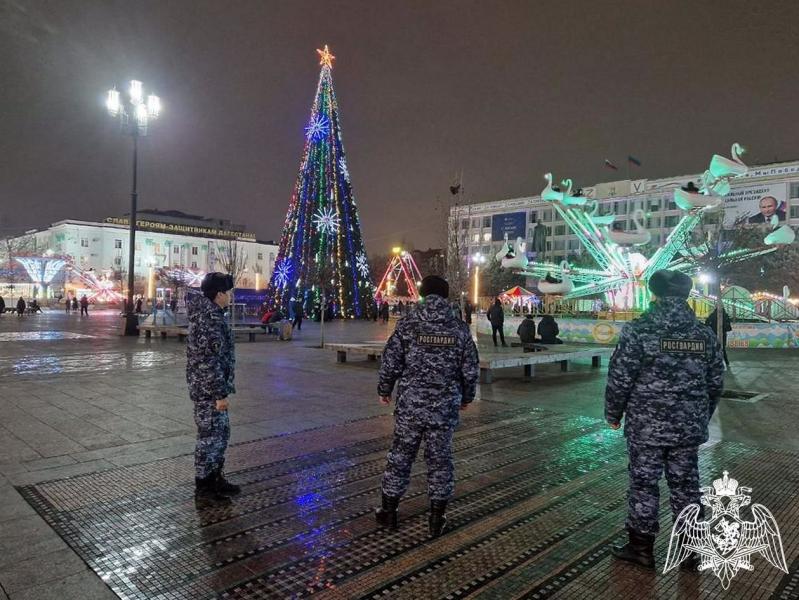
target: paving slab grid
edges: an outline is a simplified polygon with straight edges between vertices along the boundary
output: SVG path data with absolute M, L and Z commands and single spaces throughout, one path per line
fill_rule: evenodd
M 54 312 L 22 319 L 0 316 L 0 599 L 191 598 L 491 598 L 799 598 L 799 463 L 797 354 L 792 351 L 732 351 L 727 387 L 769 394 L 755 403 L 724 400 L 712 424 L 712 439 L 699 454 L 705 486 L 725 469 L 755 492 L 753 500 L 770 508 L 780 526 L 790 574 L 784 575 L 757 556 L 753 572 L 740 573 L 726 592 L 712 574 L 652 573 L 612 562 L 608 547 L 620 539 L 625 507 L 626 460 L 622 435 L 606 428 L 601 418 L 605 375 L 585 361 L 564 374 L 557 364 L 539 368 L 534 379 L 525 382 L 517 369 L 497 372 L 493 384 L 481 386 L 478 401 L 465 413 L 455 439 L 457 483 L 448 532 L 436 541 L 426 538 L 426 488 L 423 462 L 414 469 L 411 489 L 401 505 L 401 527 L 396 533 L 377 529 L 372 516 L 392 427 L 390 412 L 375 401 L 376 362 L 335 363 L 335 353 L 311 347 L 318 342 L 318 325 L 308 322 L 292 343 L 268 339 L 237 344 L 237 393 L 231 407 L 233 437 L 226 470 L 244 491 L 229 507 L 195 506 L 192 476 L 193 421 L 184 381 L 184 345 L 175 339 L 120 339 L 116 315 L 94 313 L 87 319 Z M 359 323 L 331 323 L 326 329 L 329 341 L 350 342 L 385 339 L 387 326 Z M 665 560 L 670 525 L 664 487 L 661 531 L 656 548 L 660 566 Z

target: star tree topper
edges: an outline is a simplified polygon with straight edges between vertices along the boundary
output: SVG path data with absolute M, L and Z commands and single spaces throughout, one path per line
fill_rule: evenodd
M 332 63 L 335 57 L 329 50 L 328 45 L 325 45 L 323 50 L 318 49 L 316 50 L 320 57 L 320 65 L 325 66 L 332 69 Z

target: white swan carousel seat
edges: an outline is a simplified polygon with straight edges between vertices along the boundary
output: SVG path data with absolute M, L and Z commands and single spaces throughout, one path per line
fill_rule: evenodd
M 514 268 L 523 269 L 527 267 L 529 263 L 526 252 L 526 242 L 523 241 L 521 237 L 516 238 L 515 247 L 511 256 L 510 253 L 501 259 L 501 264 L 502 268 Z
M 555 202 L 563 202 L 564 198 L 571 197 L 572 183 L 571 179 L 562 180 L 561 184 L 565 187 L 565 192 L 557 188 L 553 188 L 552 183 L 553 179 L 551 173 L 546 173 L 544 177 L 547 181 L 547 185 L 541 193 L 541 198 L 546 201 Z
M 793 228 L 788 225 L 784 225 L 769 233 L 764 239 L 764 243 L 767 245 L 780 245 L 793 243 L 796 238 L 796 234 Z
M 539 280 L 537 287 L 542 294 L 549 295 L 563 295 L 567 294 L 573 290 L 574 285 L 570 277 L 563 272 L 568 268 L 568 262 L 562 261 L 560 267 L 561 280 L 553 278 L 548 272 L 544 279 Z
M 709 170 L 714 177 L 719 178 L 727 178 L 747 174 L 748 168 L 742 161 L 740 157 L 744 152 L 744 148 L 737 142 L 732 144 L 731 149 L 731 154 L 732 158 L 728 158 L 718 155 L 712 157 Z
M 592 200 L 586 204 L 586 213 L 590 220 L 596 225 L 602 225 L 607 226 L 612 224 L 615 219 L 615 215 L 611 214 L 607 215 L 596 215 L 598 208 L 598 203 L 596 200 Z
M 499 252 L 496 253 L 495 258 L 497 261 L 501 261 L 514 256 L 514 251 L 513 247 L 509 242 L 507 233 L 505 233 L 504 238 L 504 242 L 500 248 Z
M 643 210 L 637 209 L 633 214 L 633 223 L 636 231 L 621 231 L 607 230 L 606 233 L 610 240 L 621 246 L 635 246 L 648 244 L 651 239 L 651 233 L 643 227 L 642 222 L 645 216 Z
M 702 194 L 700 190 L 696 188 L 692 181 L 685 188 L 675 188 L 674 193 L 674 200 L 676 205 L 683 210 L 690 211 L 697 209 L 711 209 L 719 207 L 723 201 L 721 197 Z
M 729 194 L 731 188 L 729 178 L 723 178 L 719 179 L 714 177 L 709 170 L 706 170 L 701 178 L 703 189 L 713 196 L 723 197 Z

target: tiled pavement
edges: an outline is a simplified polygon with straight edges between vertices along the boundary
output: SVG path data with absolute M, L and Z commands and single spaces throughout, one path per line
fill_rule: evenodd
M 235 446 L 230 449 L 228 470 L 245 491 L 230 507 L 211 509 L 194 505 L 191 484 L 192 423 L 182 381 L 182 345 L 172 340 L 137 341 L 114 338 L 109 320 L 82 325 L 53 317 L 27 327 L 89 336 L 3 341 L 21 325 L 0 321 L 1 407 L 5 415 L 0 441 L 0 584 L 11 598 L 285 598 L 312 595 L 328 598 L 770 598 L 799 598 L 799 509 L 795 506 L 797 442 L 790 429 L 796 421 L 794 359 L 793 353 L 735 353 L 731 385 L 772 393 L 756 404 L 724 402 L 714 423 L 714 440 L 701 453 L 703 478 L 712 479 L 725 469 L 754 490 L 754 501 L 770 507 L 780 525 L 791 575 L 785 576 L 759 558 L 752 573 L 741 573 L 725 593 L 711 574 L 651 574 L 611 563 L 607 545 L 618 538 L 624 511 L 625 462 L 622 437 L 604 428 L 600 417 L 603 377 L 585 366 L 567 374 L 541 368 L 533 382 L 524 383 L 512 372 L 481 390 L 481 399 L 466 413 L 456 438 L 457 490 L 450 512 L 452 529 L 439 540 L 427 540 L 424 468 L 417 464 L 411 489 L 401 507 L 402 524 L 398 532 L 379 531 L 371 517 L 392 420 L 374 400 L 374 364 L 335 365 L 333 357 L 313 348 L 314 326 L 293 343 L 239 343 L 239 390 L 232 414 Z M 332 326 L 328 333 L 338 339 L 378 339 L 386 330 L 358 323 Z M 657 553 L 663 562 L 670 518 L 664 517 Z M 50 371 L 18 368 L 31 360 L 51 365 Z M 765 381 L 762 374 L 775 368 L 782 376 Z

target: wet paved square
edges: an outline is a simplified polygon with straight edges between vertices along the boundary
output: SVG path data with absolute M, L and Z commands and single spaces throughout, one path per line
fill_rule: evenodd
M 0 558 L 0 582 L 11 598 L 316 598 L 799 598 L 799 508 L 794 500 L 799 486 L 799 446 L 791 430 L 796 414 L 794 353 L 735 352 L 727 386 L 771 393 L 754 404 L 724 400 L 712 425 L 713 439 L 699 454 L 704 485 L 726 470 L 753 491 L 753 501 L 769 507 L 780 526 L 790 574 L 786 576 L 756 556 L 753 572 L 740 573 L 726 592 L 712 574 L 651 573 L 611 562 L 608 546 L 620 539 L 625 509 L 626 459 L 622 435 L 608 430 L 600 417 L 604 375 L 580 363 L 570 374 L 542 367 L 528 383 L 511 370 L 480 390 L 480 400 L 464 414 L 455 440 L 457 485 L 449 513 L 450 529 L 437 541 L 427 538 L 427 497 L 423 462 L 415 467 L 411 487 L 400 508 L 401 522 L 398 532 L 379 530 L 372 517 L 393 423 L 388 411 L 375 403 L 375 363 L 335 364 L 335 354 L 312 348 L 318 332 L 312 323 L 294 342 L 239 342 L 238 391 L 232 411 L 234 442 L 228 453 L 228 473 L 244 490 L 228 507 L 196 506 L 193 495 L 191 415 L 183 381 L 182 345 L 174 340 L 133 341 L 110 337 L 112 326 L 74 323 L 60 329 L 97 337 L 88 349 L 84 340 L 35 341 L 26 346 L 4 344 L 0 352 L 0 372 L 8 383 L 0 402 L 7 415 L 0 447 L 2 549 L 12 560 Z M 328 334 L 342 341 L 381 338 L 387 331 L 371 324 L 333 324 Z M 657 556 L 662 569 L 671 522 L 664 488 Z M 13 365 L 33 360 L 57 362 L 61 370 L 21 371 Z M 777 368 L 780 378 L 762 377 Z

